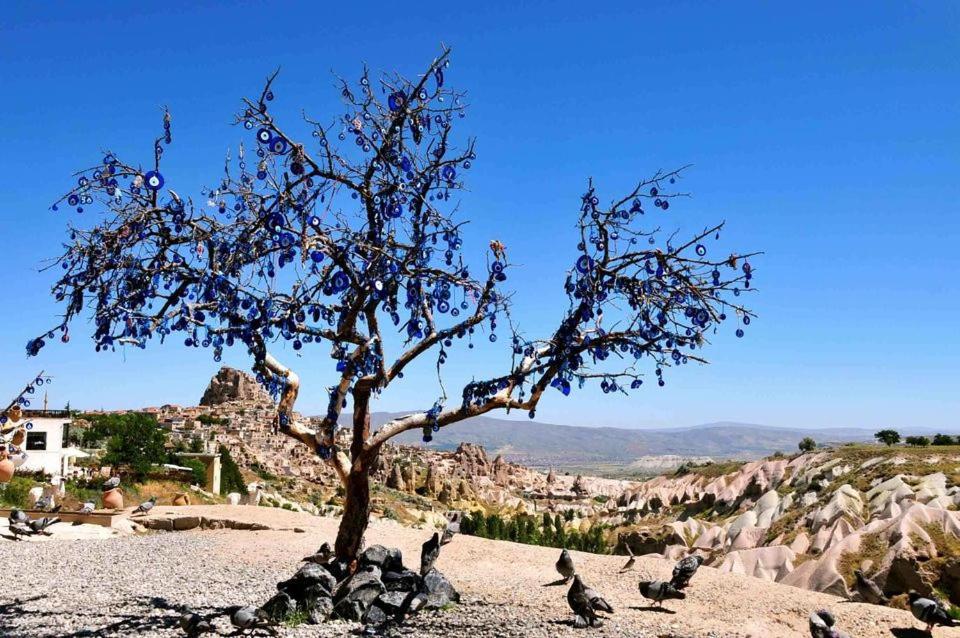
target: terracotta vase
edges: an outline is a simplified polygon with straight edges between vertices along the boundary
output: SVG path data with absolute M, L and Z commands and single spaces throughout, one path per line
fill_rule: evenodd
M 172 504 L 175 506 L 187 506 L 191 503 L 189 495 L 185 493 L 180 493 L 175 496 Z
M 0 463 L 0 483 L 8 483 L 13 477 L 15 470 L 15 464 L 8 458 L 4 458 Z
M 111 490 L 107 491 L 102 494 L 102 503 L 104 508 L 118 510 L 123 509 L 124 503 L 122 493 L 119 487 Z
M 14 434 L 10 442 L 15 446 L 19 447 L 23 445 L 25 441 L 26 437 L 26 428 L 19 428 Z

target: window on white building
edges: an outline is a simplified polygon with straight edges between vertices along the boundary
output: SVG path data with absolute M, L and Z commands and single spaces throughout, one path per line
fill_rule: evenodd
M 47 450 L 47 432 L 28 432 L 26 440 L 26 450 Z

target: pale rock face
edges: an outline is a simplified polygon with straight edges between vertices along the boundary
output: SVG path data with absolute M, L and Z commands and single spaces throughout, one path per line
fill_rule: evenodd
M 232 401 L 246 401 L 272 405 L 273 401 L 269 394 L 251 375 L 236 369 L 223 366 L 211 380 L 200 401 L 200 406 L 213 406 Z
M 859 492 L 847 483 L 836 490 L 828 503 L 813 514 L 811 521 L 811 528 L 816 531 L 823 527 L 828 526 L 842 516 L 846 516 L 857 520 L 862 524 L 860 517 L 863 512 L 863 502 Z
M 235 492 L 231 492 L 226 496 L 228 504 L 235 506 L 240 504 L 241 500 L 241 495 Z
M 771 546 L 729 552 L 717 570 L 721 572 L 741 574 L 772 581 L 779 581 L 794 570 L 793 562 L 797 555 L 787 546 Z
M 804 532 L 799 532 L 789 546 L 789 548 L 797 554 L 805 554 L 809 550 L 811 542 L 808 535 Z
M 727 530 L 728 539 L 735 540 L 737 536 L 744 528 L 751 527 L 756 527 L 757 519 L 757 515 L 753 510 L 749 510 L 736 518 L 730 525 Z
M 801 507 L 808 507 L 816 503 L 818 499 L 816 492 L 806 492 L 801 498 L 800 503 Z
M 766 536 L 767 531 L 767 527 L 745 527 L 737 534 L 731 545 L 732 550 L 752 549 L 757 547 L 762 543 Z
M 695 541 L 693 545 L 694 548 L 711 549 L 720 549 L 725 545 L 727 533 L 722 526 L 716 525 L 707 528 Z

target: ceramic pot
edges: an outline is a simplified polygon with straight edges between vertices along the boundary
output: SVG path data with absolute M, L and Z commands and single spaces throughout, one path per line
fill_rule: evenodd
M 0 483 L 8 483 L 13 477 L 15 470 L 15 466 L 12 460 L 5 458 L 0 463 Z
M 107 491 L 102 494 L 102 503 L 104 508 L 109 509 L 120 510 L 124 508 L 124 503 L 122 493 L 119 487 L 111 490 Z
M 179 493 L 174 497 L 172 505 L 177 506 L 187 506 L 191 503 L 189 495 L 185 493 Z

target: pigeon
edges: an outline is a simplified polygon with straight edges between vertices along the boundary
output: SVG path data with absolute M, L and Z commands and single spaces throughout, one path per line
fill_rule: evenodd
M 9 525 L 9 529 L 16 540 L 21 540 L 23 536 L 31 536 L 35 534 L 31 527 L 25 523 L 17 521 L 19 522 L 14 522 Z
M 670 583 L 674 587 L 679 590 L 686 588 L 694 575 L 704 561 L 703 557 L 697 554 L 693 554 L 682 559 L 674 566 Z
M 623 566 L 620 571 L 622 573 L 633 569 L 636 561 L 631 549 L 629 545 L 625 545 L 626 550 L 629 557 L 628 561 Z
M 420 564 L 421 562 L 420 571 L 421 576 L 425 576 L 433 567 L 439 555 L 440 549 L 440 534 L 436 532 L 422 546 Z
M 79 511 L 80 514 L 88 514 L 92 513 L 95 509 L 95 503 L 90 501 L 83 503 Z
M 456 534 L 460 532 L 460 522 L 459 513 L 455 513 L 454 515 L 449 517 L 448 521 L 440 540 L 441 546 L 449 543 Z
M 821 609 L 809 615 L 809 627 L 811 638 L 850 638 L 849 635 L 834 628 L 835 622 L 835 618 L 829 610 Z
M 35 503 L 33 509 L 41 511 L 46 511 L 52 507 L 52 497 L 49 495 L 42 495 Z
M 654 601 L 660 606 L 662 606 L 663 601 L 669 599 L 685 599 L 686 594 L 675 587 L 670 582 L 656 581 L 640 581 L 638 586 L 641 594 L 646 598 Z
M 563 549 L 555 565 L 556 569 L 563 578 L 563 583 L 568 582 L 575 574 L 575 569 L 572 558 L 567 550 Z
M 233 607 L 228 609 L 232 625 L 242 631 L 261 629 L 265 629 L 272 632 L 271 624 L 258 608 L 250 606 L 244 607 Z
M 612 608 L 592 590 L 584 586 L 579 575 L 573 575 L 573 583 L 568 591 L 567 598 L 568 604 L 576 616 L 574 625 L 579 628 L 590 626 L 602 626 L 602 620 L 596 613 L 598 609 L 606 611 L 608 608 L 612 614 Z M 600 601 L 606 608 L 597 607 L 594 603 L 594 598 Z
M 876 583 L 865 576 L 861 570 L 858 569 L 854 571 L 855 579 L 855 588 L 864 602 L 879 605 L 886 605 L 890 602 L 881 589 Z
M 327 564 L 334 554 L 329 543 L 324 542 L 318 550 L 313 554 L 302 559 L 303 562 L 308 562 L 323 565 Z
M 108 479 L 103 483 L 102 487 L 102 491 L 105 492 L 115 489 L 120 486 L 120 479 L 117 475 Z
M 28 515 L 23 511 L 16 508 L 11 509 L 8 519 L 12 523 L 17 523 L 15 522 L 25 523 L 30 520 Z
M 48 536 L 53 535 L 46 529 L 61 521 L 59 517 L 41 517 L 43 518 L 33 520 L 28 523 L 27 524 L 35 534 L 40 534 Z
M 195 613 L 190 611 L 185 611 L 181 616 L 179 622 L 180 626 L 188 637 L 192 638 L 204 633 L 214 632 L 214 629 L 210 622 Z
M 156 503 L 157 499 L 154 495 L 148 500 L 142 503 L 132 512 L 131 516 L 141 513 L 148 514 L 152 509 Z
M 948 627 L 952 627 L 956 626 L 956 622 L 951 618 L 947 610 L 941 601 L 934 599 L 922 597 L 917 591 L 909 590 L 908 595 L 911 610 L 915 618 L 926 623 L 926 632 L 931 633 L 934 626 L 938 625 Z

